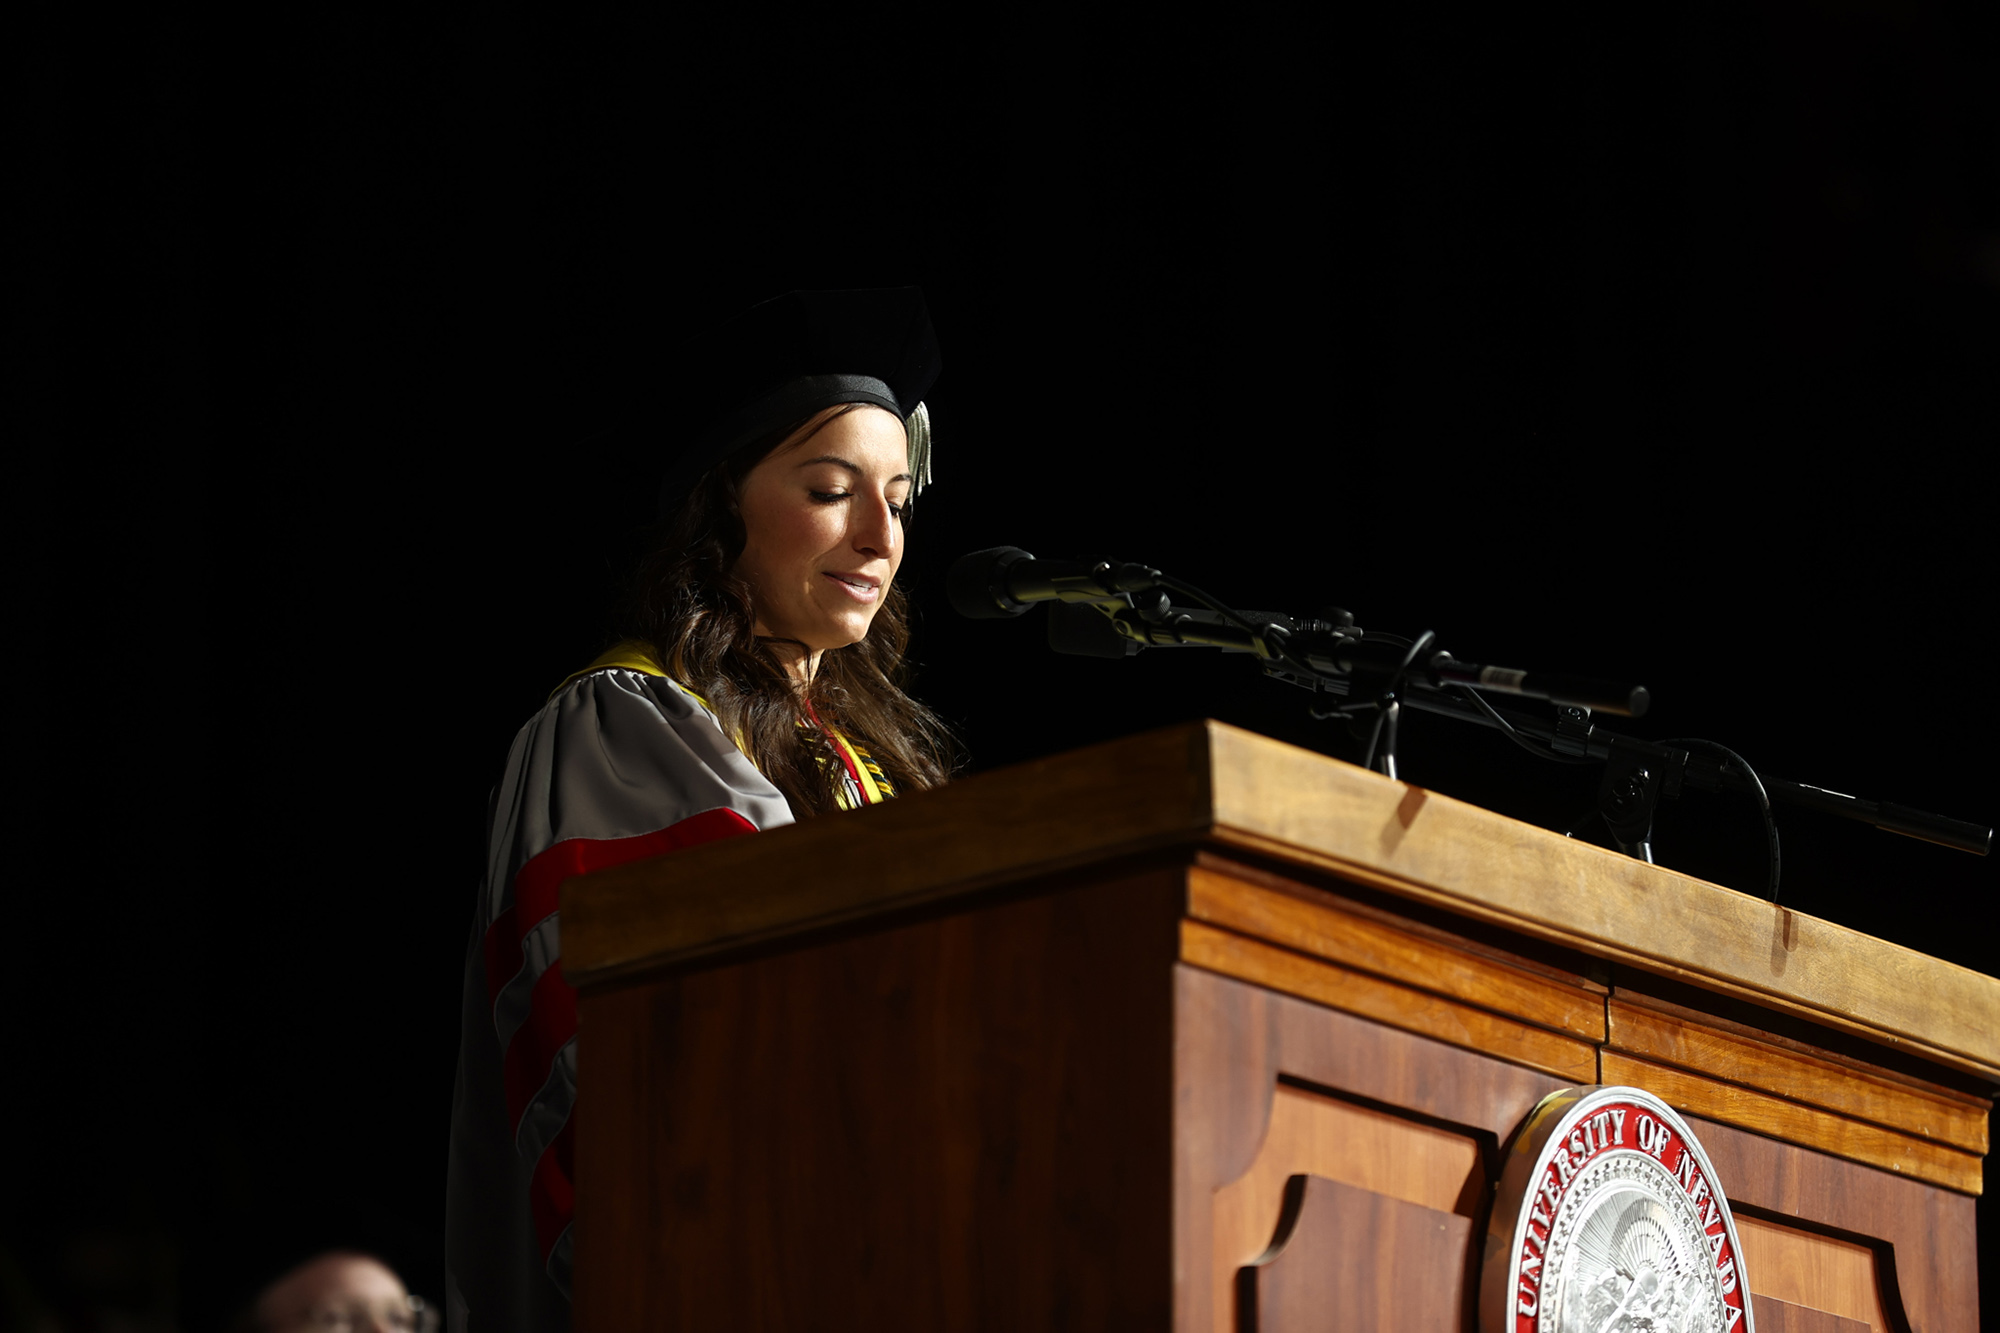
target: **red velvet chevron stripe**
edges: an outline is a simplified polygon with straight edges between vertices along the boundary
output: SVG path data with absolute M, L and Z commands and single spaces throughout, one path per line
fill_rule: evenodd
M 546 1264 L 556 1244 L 574 1216 L 573 1135 L 577 1114 L 573 1107 L 569 1117 L 537 1162 L 529 1187 L 530 1208 L 542 1260 Z
M 482 942 L 490 1002 L 526 964 L 522 943 L 526 932 L 556 911 L 560 884 L 570 877 L 757 830 L 751 822 L 733 810 L 714 808 L 662 829 L 622 839 L 569 839 L 556 843 L 527 862 L 514 879 L 514 903 L 491 924 Z M 576 1032 L 576 996 L 562 977 L 559 958 L 534 982 L 528 1016 L 513 1036 L 504 1057 L 504 1084 L 510 1123 L 518 1134 L 523 1113 L 548 1079 L 555 1057 Z M 573 1213 L 571 1162 L 573 1112 L 539 1157 L 532 1177 L 530 1205 L 545 1260 Z

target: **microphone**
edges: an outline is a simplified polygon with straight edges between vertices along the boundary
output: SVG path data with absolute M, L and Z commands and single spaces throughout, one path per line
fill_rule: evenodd
M 995 619 L 1019 616 L 1035 602 L 1098 603 L 1113 602 L 1124 604 L 1124 594 L 1155 588 L 1160 572 L 1139 564 L 1114 564 L 1108 561 L 1043 561 L 1016 547 L 997 547 L 964 555 L 955 562 L 947 576 L 947 596 L 954 609 L 970 619 Z

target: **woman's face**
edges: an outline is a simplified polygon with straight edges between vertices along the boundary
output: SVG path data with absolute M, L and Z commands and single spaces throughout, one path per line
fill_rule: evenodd
M 904 536 L 900 513 L 911 491 L 904 426 L 892 413 L 869 405 L 834 416 L 835 408 L 819 414 L 794 438 L 752 467 L 740 487 L 740 508 L 747 541 L 734 570 L 750 587 L 758 635 L 799 641 L 807 650 L 796 664 L 780 653 L 798 676 L 810 675 L 819 653 L 863 640 L 902 561 Z

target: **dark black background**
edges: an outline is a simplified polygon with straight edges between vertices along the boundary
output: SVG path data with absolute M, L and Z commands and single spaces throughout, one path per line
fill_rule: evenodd
M 1435 631 L 1461 657 L 1644 681 L 1658 704 L 1631 732 L 1720 739 L 1771 773 L 1989 823 L 1996 812 L 1988 648 L 1994 369 L 2000 362 L 2000 153 L 1992 25 L 1966 7 L 1767 3 L 1525 15 L 1472 5 L 1243 18 L 819 20 L 762 12 L 707 26 L 530 15 L 365 19 L 294 11 L 244 26 L 102 19 L 6 47 L 11 221 L 4 266 L 15 660 L 12 1019 L 0 1287 L 17 1324 L 39 1308 L 74 1330 L 198 1321 L 286 1248 L 345 1238 L 388 1252 L 423 1292 L 440 1293 L 444 1156 L 461 954 L 480 863 L 483 805 L 513 732 L 557 680 L 595 653 L 678 417 L 702 401 L 670 353 L 684 332 L 790 286 L 922 284 L 943 342 L 937 487 L 921 501 L 905 573 L 919 608 L 915 691 L 960 726 L 976 770 L 1205 714 L 1351 759 L 1356 746 L 1238 658 L 1164 651 L 1121 663 L 1051 657 L 1039 623 L 962 623 L 941 598 L 950 559 L 985 545 L 1145 560 L 1251 608 L 1349 607 L 1370 628 Z M 1989 861 L 1783 809 L 1788 904 L 1988 973 L 1999 971 Z M 1401 746 L 1405 778 L 1536 823 L 1559 824 L 1590 805 L 1594 777 L 1534 762 L 1493 734 L 1412 716 Z M 1694 792 L 1661 814 L 1663 862 L 1753 892 L 1764 882 L 1763 836 L 1751 806 Z

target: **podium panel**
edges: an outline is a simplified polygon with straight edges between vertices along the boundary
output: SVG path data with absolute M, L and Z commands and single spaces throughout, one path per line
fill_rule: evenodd
M 565 973 L 580 987 L 575 1310 L 579 1331 L 650 1328 L 1478 1329 L 1478 1290 L 1506 1152 L 1543 1097 L 1596 1083 L 1639 1087 L 1677 1111 L 1698 1135 L 1733 1211 L 1757 1329 L 1959 1329 L 1978 1324 L 1974 1216 L 2000 1046 L 2000 982 L 1754 899 L 1554 836 L 1334 761 L 1210 723 L 1137 737 L 856 812 L 578 878 L 564 888 Z

